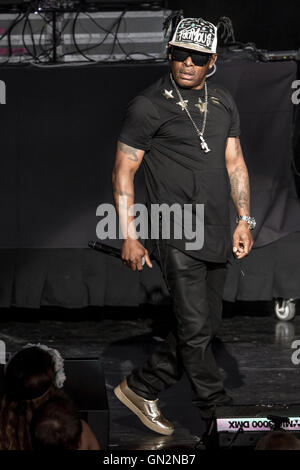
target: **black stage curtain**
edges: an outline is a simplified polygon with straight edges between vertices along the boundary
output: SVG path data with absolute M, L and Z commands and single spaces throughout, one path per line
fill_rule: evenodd
M 300 232 L 295 232 L 287 235 L 265 246 L 253 249 L 249 255 L 242 260 L 238 261 L 232 257 L 228 266 L 226 281 L 224 290 L 223 299 L 232 302 L 237 300 L 244 301 L 268 301 L 274 298 L 295 299 L 300 299 Z
M 159 301 L 166 293 L 158 268 L 151 272 L 146 268 L 141 275 L 127 271 L 120 262 L 86 249 L 88 239 L 96 239 L 96 208 L 101 203 L 112 202 L 111 177 L 117 136 L 126 104 L 137 92 L 150 84 L 168 69 L 168 64 L 114 64 L 105 66 L 39 68 L 34 66 L 20 67 L 2 67 L 0 78 L 7 83 L 7 104 L 0 107 L 2 139 L 2 170 L 0 174 L 0 193 L 2 224 L 0 235 L 1 260 L 0 273 L 0 306 L 16 305 L 26 307 L 38 307 L 45 304 L 79 307 L 90 305 L 136 305 L 145 301 Z M 291 233 L 300 231 L 300 211 L 290 167 L 292 122 L 291 83 L 296 77 L 296 63 L 261 63 L 239 60 L 220 62 L 214 80 L 228 87 L 236 99 L 241 114 L 242 144 L 250 174 L 252 193 L 252 211 L 259 223 L 255 235 L 257 248 L 269 245 Z M 137 173 L 137 201 L 144 200 L 144 187 L 142 171 Z M 230 291 L 229 297 L 236 297 L 236 292 Z M 121 243 L 109 241 L 112 245 Z

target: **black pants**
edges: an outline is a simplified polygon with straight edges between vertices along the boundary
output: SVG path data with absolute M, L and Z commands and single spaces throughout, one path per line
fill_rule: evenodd
M 135 368 L 127 378 L 128 385 L 138 394 L 149 400 L 156 399 L 159 393 L 179 381 L 185 371 L 191 385 L 193 394 L 192 403 L 203 410 L 203 415 L 216 403 L 224 398 L 225 394 L 221 377 L 212 352 L 212 340 L 220 326 L 222 314 L 222 297 L 225 279 L 226 264 L 220 263 L 211 263 L 198 260 L 165 243 L 162 239 L 158 245 L 160 266 L 172 298 L 175 317 L 175 323 L 165 341 L 161 343 L 141 368 Z

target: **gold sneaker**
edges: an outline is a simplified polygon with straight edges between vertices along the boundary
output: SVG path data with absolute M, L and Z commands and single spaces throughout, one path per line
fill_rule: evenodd
M 114 389 L 114 393 L 121 402 L 137 415 L 144 425 L 150 429 L 160 434 L 169 435 L 174 432 L 174 425 L 164 418 L 157 404 L 158 400 L 148 400 L 138 395 L 128 387 L 127 380 L 125 379 Z

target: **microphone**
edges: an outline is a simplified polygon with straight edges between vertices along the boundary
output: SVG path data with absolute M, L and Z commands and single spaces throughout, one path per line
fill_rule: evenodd
M 121 250 L 117 248 L 110 245 L 104 244 L 98 241 L 89 241 L 88 244 L 89 247 L 95 250 L 109 255 L 117 258 L 121 259 Z M 143 255 L 142 260 L 142 267 L 145 263 L 145 259 Z

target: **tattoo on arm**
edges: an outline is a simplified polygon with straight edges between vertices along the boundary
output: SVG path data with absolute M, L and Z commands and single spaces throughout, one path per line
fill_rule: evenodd
M 240 191 L 239 196 L 238 203 L 240 208 L 245 208 L 247 209 L 249 201 L 249 198 L 246 192 L 247 191 Z
M 231 171 L 229 175 L 231 186 L 231 196 L 236 208 L 239 214 L 241 211 L 244 213 L 250 214 L 250 193 L 248 173 L 247 169 L 245 165 L 241 165 L 236 167 Z
M 120 150 L 126 154 L 127 156 L 128 154 L 128 159 L 135 162 L 138 162 L 138 157 L 137 155 L 138 149 L 136 149 L 121 142 L 120 143 Z
M 248 171 L 244 160 L 239 138 L 235 138 L 234 144 L 234 148 L 229 155 L 227 168 L 231 186 L 231 196 L 237 211 L 239 215 L 250 215 L 250 191 Z

